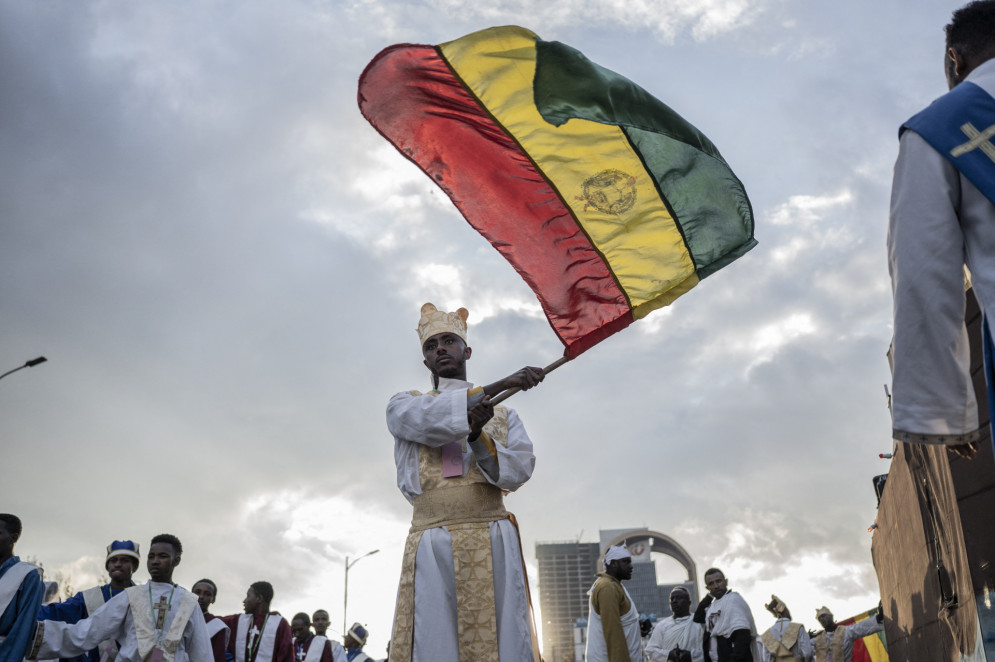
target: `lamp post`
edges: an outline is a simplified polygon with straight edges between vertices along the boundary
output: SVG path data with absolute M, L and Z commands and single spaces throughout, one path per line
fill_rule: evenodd
M 17 368 L 8 371 L 0 375 L 0 379 L 5 377 L 24 368 L 33 367 L 39 364 L 46 362 L 47 360 L 44 356 L 40 356 L 36 358 L 28 361 L 27 361 L 22 365 Z
M 355 559 L 350 564 L 348 555 L 345 559 L 345 570 L 344 593 L 343 618 L 342 638 L 344 638 L 347 632 L 347 614 L 348 592 L 348 577 L 349 569 L 360 560 L 368 556 L 378 553 L 380 549 L 375 549 Z

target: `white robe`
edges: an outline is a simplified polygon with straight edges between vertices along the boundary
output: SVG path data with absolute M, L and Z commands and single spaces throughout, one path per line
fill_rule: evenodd
M 387 425 L 393 436 L 398 488 L 410 502 L 421 493 L 418 453 L 419 444 L 435 447 L 466 438 L 470 430 L 467 418 L 467 392 L 473 385 L 467 382 L 442 378 L 438 397 L 416 396 L 404 391 L 391 398 L 387 408 Z M 412 662 L 454 661 L 459 660 L 453 554 L 450 534 L 444 526 L 423 531 L 417 552 L 414 587 L 415 615 Z M 530 616 L 517 532 L 509 519 L 489 522 L 492 557 L 499 654 L 502 662 L 519 662 L 532 659 Z M 509 409 L 507 446 L 496 444 L 499 474 L 495 480 L 482 471 L 489 482 L 506 491 L 514 491 L 531 477 L 535 460 L 532 443 L 515 411 Z M 468 443 L 462 457 L 464 475 L 475 457 Z
M 705 628 L 710 634 L 710 656 L 713 661 L 718 661 L 717 636 L 729 638 L 732 633 L 741 629 L 748 629 L 753 639 L 755 651 L 757 631 L 751 610 L 745 601 L 739 594 L 728 590 L 722 597 L 713 600 L 706 610 Z
M 979 427 L 978 408 L 969 371 L 969 346 L 964 321 L 964 263 L 970 268 L 974 290 L 982 310 L 995 315 L 995 206 L 945 158 L 911 129 L 902 134 L 894 175 L 887 245 L 894 300 L 894 333 L 892 401 L 893 435 L 896 440 L 924 443 L 961 444 L 976 439 Z M 995 60 L 991 60 L 974 69 L 966 79 L 995 95 Z
M 131 605 L 127 591 L 115 596 L 87 618 L 75 624 L 44 620 L 44 636 L 36 659 L 67 658 L 83 654 L 101 642 L 110 639 L 116 640 L 120 645 L 116 662 L 143 662 L 138 649 L 135 622 L 131 612 Z M 174 662 L 215 662 L 204 618 L 198 607 L 186 623 L 181 640 L 175 654 Z M 168 601 L 175 586 L 168 583 L 150 582 L 142 587 L 147 591 L 151 586 L 151 601 L 157 604 L 163 595 Z M 179 604 L 187 590 L 176 585 L 172 600 L 172 606 L 165 620 L 165 632 L 169 630 Z
M 658 622 L 654 628 L 646 648 L 650 662 L 666 662 L 670 651 L 677 647 L 691 652 L 692 662 L 702 662 L 705 656 L 702 649 L 703 633 L 702 624 L 693 622 L 691 614 L 687 616 L 678 618 L 671 616 Z

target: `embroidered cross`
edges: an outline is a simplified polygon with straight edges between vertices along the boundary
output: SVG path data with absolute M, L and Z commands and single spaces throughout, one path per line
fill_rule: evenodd
M 979 131 L 972 123 L 968 122 L 960 127 L 961 131 L 969 138 L 969 141 L 958 146 L 951 150 L 950 154 L 955 158 L 979 148 L 995 163 L 995 146 L 990 141 L 995 134 L 995 124 L 989 127 L 983 131 Z
M 164 629 L 165 620 L 168 610 L 168 604 L 165 595 L 162 595 L 155 609 L 157 614 L 156 623 L 156 629 L 160 630 Z
M 249 631 L 249 638 L 248 645 L 249 651 L 253 649 L 256 639 L 259 635 L 260 631 L 254 623 L 252 627 Z

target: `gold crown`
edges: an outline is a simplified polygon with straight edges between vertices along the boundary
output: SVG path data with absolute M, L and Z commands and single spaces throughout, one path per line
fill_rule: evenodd
M 417 330 L 422 347 L 427 339 L 438 334 L 448 332 L 457 335 L 466 343 L 467 339 L 467 328 L 466 321 L 468 317 L 468 309 L 460 307 L 456 312 L 439 311 L 433 303 L 425 303 L 421 308 L 421 315 Z

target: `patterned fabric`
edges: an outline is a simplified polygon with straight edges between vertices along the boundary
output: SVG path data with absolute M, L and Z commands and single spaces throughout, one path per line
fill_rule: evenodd
M 493 572 L 489 528 L 487 523 L 470 523 L 448 526 L 453 542 L 454 561 L 456 582 L 459 646 L 462 659 L 498 662 L 497 627 L 494 597 Z

